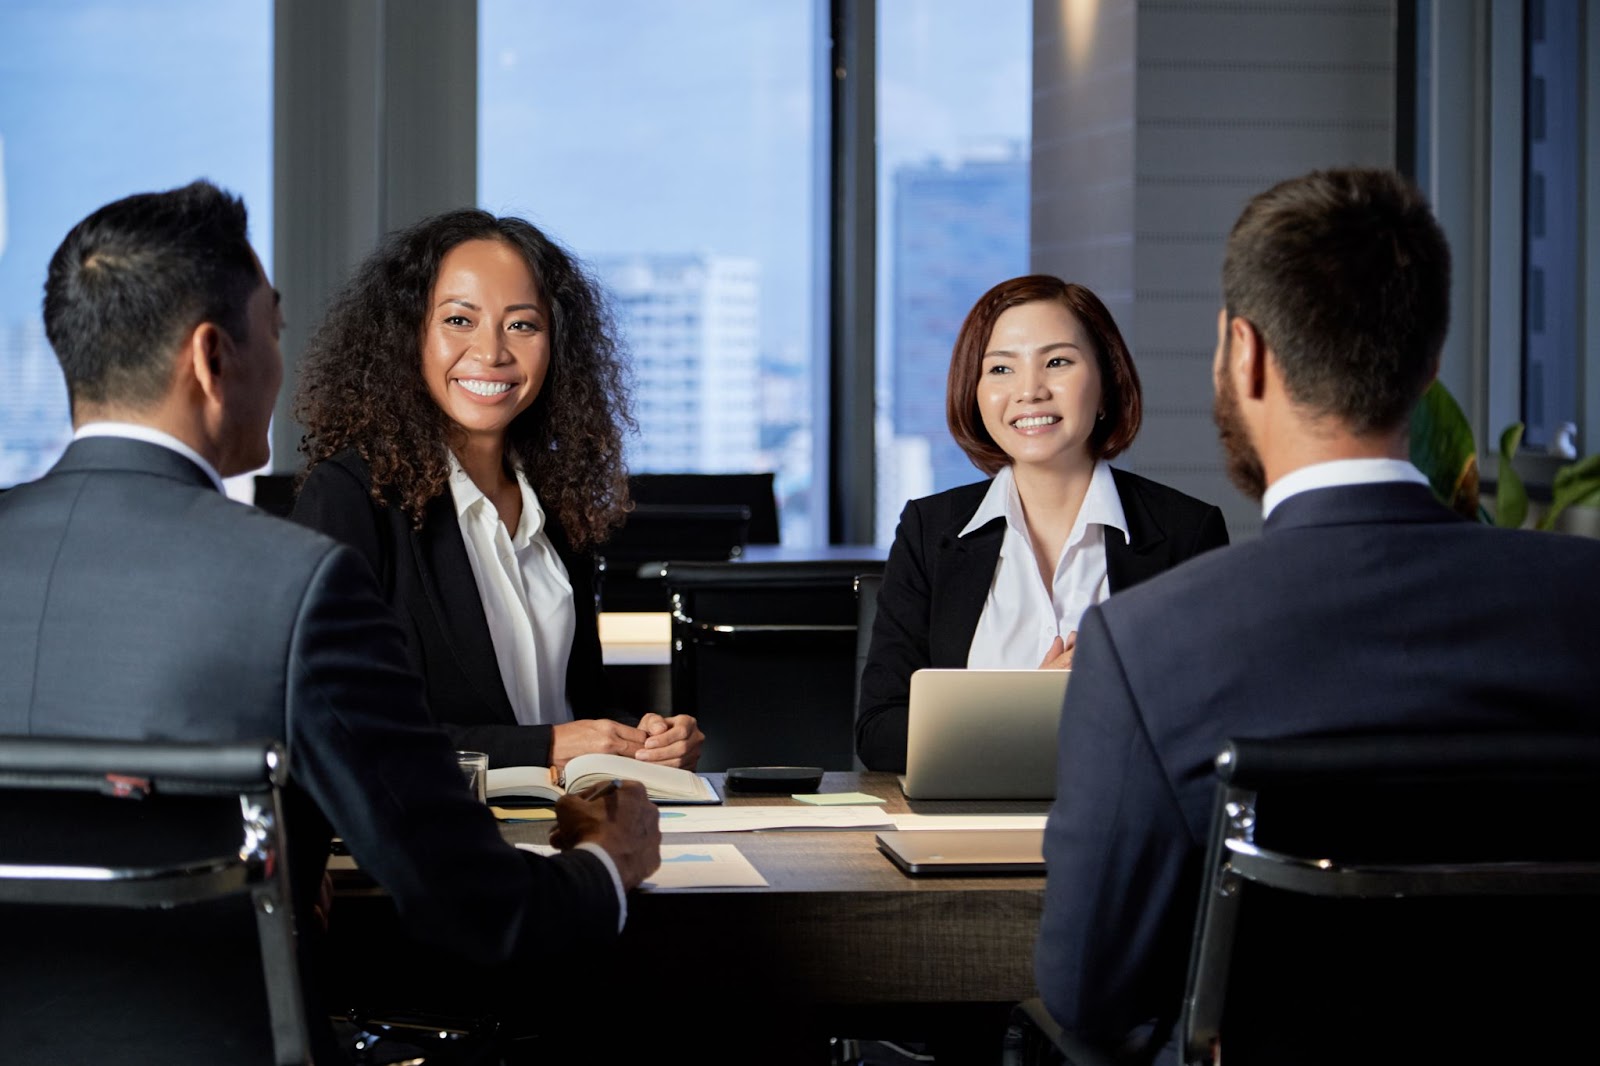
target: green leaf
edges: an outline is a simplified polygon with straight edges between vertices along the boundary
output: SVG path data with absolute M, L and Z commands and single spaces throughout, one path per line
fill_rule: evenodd
M 1496 524 L 1509 528 L 1520 528 L 1526 519 L 1529 501 L 1525 486 L 1513 466 L 1513 461 L 1525 429 L 1524 423 L 1518 422 L 1508 427 L 1501 436 L 1499 451 L 1500 460 L 1496 492 Z
M 1548 530 L 1554 528 L 1557 518 L 1563 510 L 1572 505 L 1600 506 L 1600 453 L 1596 453 L 1563 468 L 1557 472 L 1552 484 L 1552 503 L 1539 524 L 1540 529 Z
M 1476 446 L 1470 425 L 1458 404 L 1443 385 L 1434 381 L 1414 409 L 1410 423 L 1410 457 L 1413 464 L 1426 475 L 1436 496 L 1458 513 L 1470 518 L 1478 518 L 1480 513 Z

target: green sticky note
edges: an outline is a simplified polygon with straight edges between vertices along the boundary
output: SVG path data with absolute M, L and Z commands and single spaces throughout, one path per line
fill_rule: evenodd
M 803 803 L 822 806 L 882 804 L 886 802 L 884 798 L 861 792 L 842 792 L 826 794 L 794 794 L 792 798 Z

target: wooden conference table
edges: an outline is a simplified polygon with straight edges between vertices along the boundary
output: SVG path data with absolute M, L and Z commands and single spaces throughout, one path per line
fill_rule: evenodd
M 660 889 L 631 896 L 618 967 L 660 973 L 663 959 L 682 959 L 698 998 L 747 993 L 751 982 L 759 982 L 762 997 L 776 1004 L 803 1003 L 827 1016 L 852 1019 L 905 1018 L 927 1017 L 931 1006 L 959 1004 L 995 1010 L 1033 995 L 1032 951 L 1042 906 L 1044 879 L 1040 876 L 914 878 L 904 875 L 875 849 L 875 829 L 667 835 L 666 843 L 733 843 L 769 883 L 767 888 Z M 907 801 L 889 773 L 828 773 L 823 792 L 863 791 L 886 798 L 885 814 L 1044 814 L 1049 803 L 1010 801 Z M 502 833 L 514 843 L 544 843 L 552 822 L 504 823 Z M 797 805 L 790 797 L 727 795 L 719 773 L 711 776 L 729 804 Z M 364 895 L 361 877 L 347 868 L 334 870 L 336 893 Z
M 735 845 L 769 883 L 768 887 L 653 891 L 632 896 L 623 950 L 648 958 L 683 949 L 687 939 L 702 958 L 721 961 L 729 979 L 740 980 L 726 960 L 736 957 L 763 959 L 763 976 L 790 995 L 817 1003 L 1015 1002 L 1033 995 L 1032 950 L 1042 905 L 1044 877 L 915 878 L 906 876 L 875 848 L 875 829 L 666 835 L 668 844 L 718 843 Z M 861 791 L 886 798 L 885 814 L 1045 813 L 1046 803 L 907 801 L 892 773 L 828 773 L 821 788 L 825 792 Z M 549 831 L 536 823 L 507 825 L 503 831 L 512 840 L 542 840 Z M 799 805 L 787 796 L 724 796 L 727 804 Z M 709 775 L 722 792 L 721 774 Z

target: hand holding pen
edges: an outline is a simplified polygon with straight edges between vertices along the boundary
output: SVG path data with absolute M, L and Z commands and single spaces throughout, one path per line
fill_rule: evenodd
M 592 842 L 604 848 L 615 864 L 625 888 L 632 889 L 659 867 L 660 826 L 658 813 L 640 783 L 613 778 L 580 792 L 563 796 L 556 804 L 557 825 L 549 839 L 558 849 L 567 850 L 581 843 Z

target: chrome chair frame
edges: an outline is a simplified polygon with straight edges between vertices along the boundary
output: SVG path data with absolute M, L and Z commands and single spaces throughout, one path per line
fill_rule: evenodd
M 1275 741 L 1231 741 L 1214 761 L 1220 782 L 1180 1031 L 1186 1064 L 1221 1062 L 1222 1020 L 1244 885 L 1247 881 L 1284 892 L 1328 898 L 1394 899 L 1407 897 L 1600 895 L 1600 862 L 1548 861 L 1418 862 L 1348 862 L 1321 856 L 1296 855 L 1259 846 L 1256 841 L 1259 792 L 1283 783 L 1388 781 L 1431 782 L 1481 781 L 1486 788 L 1505 780 L 1585 778 L 1600 776 L 1600 738 L 1512 734 L 1467 736 L 1307 738 Z M 1373 762 L 1373 744 L 1383 744 L 1387 757 Z
M 0 903 L 161 909 L 244 894 L 251 897 L 266 989 L 275 1063 L 286 1066 L 310 1062 L 304 1003 L 300 984 L 281 795 L 287 776 L 285 753 L 276 741 L 215 745 L 110 741 L 28 736 L 0 738 L 0 795 L 14 790 L 100 793 L 136 801 L 155 794 L 222 795 L 232 792 L 238 796 L 240 841 L 236 851 L 153 865 L 109 864 L 92 861 L 36 863 L 8 861 L 0 841 Z

